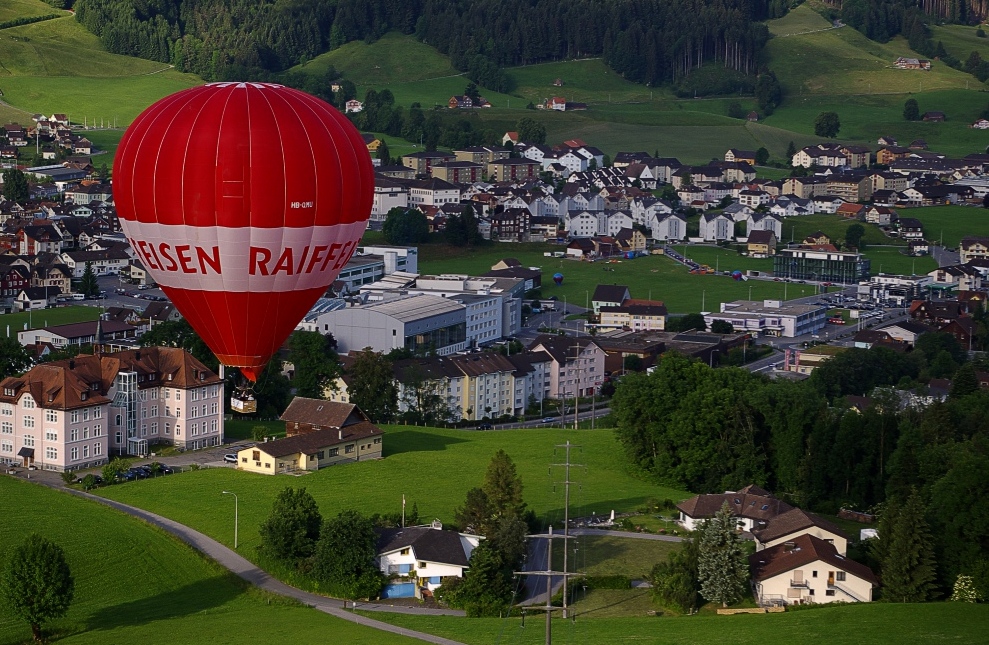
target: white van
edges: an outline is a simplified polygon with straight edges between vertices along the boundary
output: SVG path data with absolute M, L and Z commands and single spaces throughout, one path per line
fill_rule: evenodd
M 75 300 L 85 300 L 85 295 L 80 293 L 75 293 L 73 294 L 72 295 L 72 299 Z

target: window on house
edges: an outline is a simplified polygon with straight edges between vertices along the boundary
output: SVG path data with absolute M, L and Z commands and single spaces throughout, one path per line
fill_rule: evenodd
M 352 443 L 351 445 L 347 445 L 345 448 L 345 454 L 349 454 L 354 452 L 355 447 Z
M 419 561 L 417 565 L 417 568 L 421 570 L 427 568 L 427 563 L 423 561 Z
M 846 580 L 846 572 L 842 571 L 838 571 L 837 573 L 836 571 L 836 580 L 842 582 Z
M 339 448 L 330 448 L 329 451 L 329 457 L 333 457 L 338 456 L 339 452 Z
M 815 569 L 813 572 L 812 570 L 812 576 L 813 578 L 817 578 L 818 577 L 818 573 Z
M 401 556 L 402 555 L 409 555 L 410 553 L 410 548 L 405 548 L 400 551 Z

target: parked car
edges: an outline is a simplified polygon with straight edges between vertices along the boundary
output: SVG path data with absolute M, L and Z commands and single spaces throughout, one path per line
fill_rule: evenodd
M 238 459 L 236 454 L 224 454 L 223 461 L 227 463 L 238 464 Z
M 174 472 L 172 468 L 165 464 L 158 462 L 152 462 L 143 467 L 148 469 L 153 475 L 157 469 L 158 474 L 164 475 L 171 474 Z
M 482 423 L 477 426 L 478 431 L 479 430 L 492 430 L 494 426 L 490 423 Z
M 555 417 L 546 417 L 541 420 L 542 423 L 551 423 L 557 420 L 556 419 Z

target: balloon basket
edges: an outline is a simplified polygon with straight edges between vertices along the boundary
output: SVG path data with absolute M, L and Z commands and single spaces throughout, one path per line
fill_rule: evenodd
M 257 412 L 257 402 L 252 390 L 247 387 L 238 387 L 234 392 L 231 398 L 231 409 L 235 412 L 242 414 L 252 414 Z

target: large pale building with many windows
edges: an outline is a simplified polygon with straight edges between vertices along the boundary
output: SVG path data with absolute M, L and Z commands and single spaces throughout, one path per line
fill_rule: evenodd
M 9 377 L 0 382 L 0 462 L 57 471 L 74 470 L 99 466 L 118 454 L 144 455 L 153 444 L 167 444 L 189 449 L 196 449 L 223 444 L 223 412 L 224 390 L 222 379 L 187 352 L 179 348 L 149 347 L 105 354 L 82 355 L 72 359 L 39 365 L 20 377 Z

